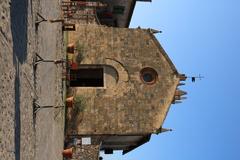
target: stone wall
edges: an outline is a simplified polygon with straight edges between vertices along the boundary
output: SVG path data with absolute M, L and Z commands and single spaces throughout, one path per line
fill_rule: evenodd
M 35 23 L 38 18 L 37 11 L 47 19 L 56 19 L 60 17 L 60 8 L 58 0 L 43 0 L 39 1 L 35 0 L 0 0 L 0 6 L 0 83 L 0 134 L 0 160 L 21 160 L 56 159 L 62 159 L 63 140 L 64 128 L 64 108 L 58 108 L 42 109 L 33 115 L 33 102 L 35 98 L 40 105 L 52 105 L 56 106 L 63 105 L 62 94 L 62 67 L 54 64 L 39 64 L 35 72 L 33 69 L 33 59 L 36 53 L 46 59 L 59 59 L 65 56 L 62 51 L 62 27 L 61 23 L 42 22 L 38 27 L 37 31 Z
M 34 29 L 32 15 L 32 11 L 35 6 L 30 4 L 28 0 L 17 1 L 15 0 L 0 0 L 0 18 L 1 16 L 0 25 L 0 83 L 0 122 L 0 159 L 7 160 L 17 160 L 21 159 L 30 160 L 34 159 L 34 141 L 35 139 L 32 114 L 33 112 L 32 101 L 34 93 L 32 88 L 33 84 L 32 67 L 30 64 L 32 63 L 33 53 L 35 47 L 34 40 L 35 35 L 33 31 Z
M 69 137 L 66 139 L 65 140 L 68 145 L 67 148 L 69 148 L 73 147 L 73 154 L 72 159 L 75 160 L 99 160 L 100 145 L 103 137 L 96 136 L 94 137 L 83 137 L 77 136 L 75 137 Z M 82 142 L 82 138 L 88 138 L 90 139 L 89 144 L 84 144 L 84 142 Z
M 87 145 L 85 146 L 80 146 L 80 147 L 76 149 L 76 158 L 77 156 L 76 160 L 99 160 L 100 145 Z

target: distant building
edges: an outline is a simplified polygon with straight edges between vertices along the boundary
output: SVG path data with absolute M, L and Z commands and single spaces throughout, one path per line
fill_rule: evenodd
M 77 22 L 82 24 L 85 23 L 89 24 L 90 23 L 96 23 L 102 25 L 110 26 L 115 27 L 129 27 L 130 22 L 132 17 L 135 6 L 137 1 L 147 2 L 151 2 L 151 0 L 97 0 L 93 1 L 87 0 L 88 1 L 82 0 L 71 0 L 67 1 L 64 1 L 63 6 L 64 15 L 66 20 L 73 22 Z

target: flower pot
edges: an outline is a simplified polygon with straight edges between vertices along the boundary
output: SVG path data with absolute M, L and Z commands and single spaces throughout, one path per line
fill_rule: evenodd
M 73 101 L 74 97 L 72 96 L 73 97 L 68 97 L 66 100 L 66 106 L 69 107 L 73 107 Z
M 63 157 L 68 158 L 72 158 L 73 152 L 73 147 L 63 150 L 62 155 L 63 153 Z
M 77 70 L 78 68 L 78 64 L 74 62 L 72 62 L 71 67 L 72 70 Z

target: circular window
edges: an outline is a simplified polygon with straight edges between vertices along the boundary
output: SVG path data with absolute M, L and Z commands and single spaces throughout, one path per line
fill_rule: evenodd
M 154 69 L 147 67 L 148 68 L 143 68 L 140 73 L 140 77 L 143 82 L 147 84 L 154 84 L 156 82 L 158 75 L 156 71 Z

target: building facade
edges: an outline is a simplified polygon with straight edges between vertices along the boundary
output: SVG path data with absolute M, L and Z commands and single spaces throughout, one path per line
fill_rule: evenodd
M 68 33 L 69 42 L 74 49 L 72 61 L 76 66 L 70 70 L 70 87 L 73 89 L 71 93 L 76 102 L 72 108 L 68 109 L 67 124 L 67 135 L 75 136 L 80 136 L 101 137 L 101 150 L 123 150 L 124 153 L 148 141 L 152 133 L 160 133 L 171 104 L 177 99 L 181 100 L 180 96 L 186 93 L 177 89 L 183 77 L 176 69 L 164 50 L 154 36 L 154 30 L 150 29 L 139 29 L 117 28 L 94 25 L 76 25 L 76 31 Z
M 98 159 L 99 151 L 102 150 L 109 154 L 116 150 L 122 150 L 124 155 L 125 154 L 150 140 L 151 134 L 158 134 L 169 130 L 163 128 L 163 124 L 171 105 L 179 102 L 186 93 L 178 88 L 182 85 L 181 81 L 186 80 L 186 76 L 179 73 L 170 59 L 154 35 L 159 31 L 152 29 L 142 29 L 140 28 L 132 29 L 120 27 L 128 27 L 136 1 L 117 0 L 107 1 L 99 1 L 104 7 L 96 11 L 99 23 L 88 23 L 76 22 L 74 31 L 68 33 L 68 57 L 70 69 L 69 70 L 69 88 L 68 97 L 73 97 L 73 106 L 67 109 L 66 124 L 66 142 L 77 141 L 78 146 L 77 151 L 78 158 L 91 160 Z M 109 23 L 102 18 L 100 14 L 110 12 L 110 17 L 117 21 L 114 25 Z

